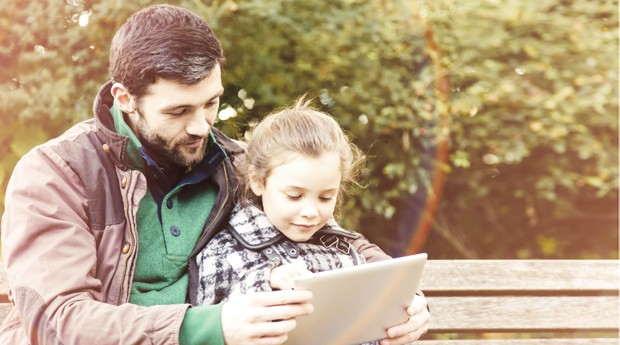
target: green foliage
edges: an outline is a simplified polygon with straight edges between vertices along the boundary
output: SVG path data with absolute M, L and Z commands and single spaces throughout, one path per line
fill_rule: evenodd
M 124 1 L 109 1 L 92 3 L 81 0 L 51 1 L 32 1 L 6 0 L 0 10 L 0 116 L 3 126 L 0 130 L 0 138 L 3 144 L 0 150 L 0 190 L 4 191 L 16 161 L 29 149 L 59 134 L 75 122 L 92 117 L 92 101 L 100 85 L 107 80 L 108 53 L 111 40 L 117 27 L 121 25 L 129 14 L 152 2 L 146 1 L 128 3 Z M 4 192 L 0 198 L 0 210 L 4 210 Z
M 358 229 L 387 249 L 398 241 L 394 230 L 412 210 L 410 201 L 419 199 L 416 208 L 425 208 L 427 195 L 441 197 L 427 250 L 435 257 L 617 257 L 618 148 L 617 1 L 532 0 L 523 2 L 475 1 L 346 0 L 335 2 L 316 0 L 260 0 L 216 1 L 178 0 L 168 2 L 188 8 L 204 16 L 220 38 L 226 52 L 224 108 L 235 117 L 221 120 L 217 125 L 232 136 L 241 137 L 246 130 L 268 112 L 306 93 L 317 99 L 315 104 L 333 115 L 370 157 L 363 177 L 367 188 L 356 190 L 344 205 L 345 225 Z M 0 117 L 4 125 L 0 130 L 0 187 L 3 191 L 16 161 L 27 149 L 54 136 L 78 120 L 90 117 L 93 96 L 107 77 L 107 55 L 112 35 L 129 14 L 153 1 L 81 0 L 23 2 L 7 0 L 0 12 Z M 449 138 L 448 158 L 442 161 L 443 139 Z M 438 177 L 447 174 L 443 189 Z M 413 232 L 416 223 L 404 224 Z
M 618 192 L 618 80 L 617 1 L 542 1 L 502 3 L 491 1 L 461 3 L 450 11 L 451 23 L 449 30 L 457 44 L 448 47 L 452 88 L 450 124 L 454 167 L 446 186 L 447 192 L 438 221 L 455 233 L 474 233 L 465 245 L 484 256 L 551 257 L 596 257 L 617 256 Z M 463 221 L 469 228 L 459 230 Z M 506 239 L 504 244 L 498 245 L 498 239 Z M 487 240 L 480 234 L 491 233 Z
M 419 9 L 405 0 L 391 5 L 376 1 L 345 1 L 336 4 L 322 1 L 259 1 L 225 3 L 228 9 L 213 24 L 228 53 L 225 79 L 233 97 L 240 89 L 255 101 L 251 110 L 245 108 L 238 97 L 227 100 L 237 108 L 240 115 L 229 127 L 241 133 L 247 129 L 247 125 L 275 107 L 280 107 L 305 93 L 317 98 L 317 105 L 330 112 L 354 138 L 356 142 L 369 156 L 366 180 L 368 187 L 346 211 L 346 222 L 355 229 L 362 216 L 372 211 L 371 217 L 390 218 L 396 210 L 392 202 L 403 194 L 414 194 L 418 185 L 430 179 L 418 167 L 426 154 L 422 145 L 431 146 L 432 136 L 429 128 L 428 138 L 421 137 L 420 131 L 436 118 L 432 85 L 434 76 L 432 69 L 428 68 L 422 27 L 415 22 Z

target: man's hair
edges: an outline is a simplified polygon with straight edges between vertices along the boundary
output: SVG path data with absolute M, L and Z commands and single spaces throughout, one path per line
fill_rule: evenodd
M 240 186 L 239 195 L 241 203 L 249 201 L 260 206 L 260 199 L 251 191 L 250 182 L 252 178 L 259 178 L 265 183 L 272 170 L 298 156 L 317 158 L 326 153 L 334 152 L 338 154 L 340 160 L 341 184 L 339 191 L 338 206 L 342 202 L 342 198 L 351 184 L 357 184 L 357 178 L 365 159 L 364 154 L 351 141 L 334 118 L 328 114 L 314 108 L 310 105 L 311 101 L 302 97 L 297 100 L 293 106 L 279 110 L 268 115 L 249 133 L 245 157 L 238 165 L 239 182 Z
M 188 85 L 193 85 L 206 78 L 217 64 L 223 65 L 224 55 L 219 41 L 206 21 L 199 16 L 185 9 L 169 5 L 154 5 L 141 10 L 132 15 L 119 29 L 113 39 L 110 52 L 109 70 L 112 80 L 122 83 L 133 96 L 140 97 L 146 94 L 148 86 L 156 82 L 160 78 L 177 82 Z

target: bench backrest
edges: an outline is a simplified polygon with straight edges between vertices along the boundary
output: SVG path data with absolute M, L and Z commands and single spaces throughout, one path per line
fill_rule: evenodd
M 618 288 L 619 284 L 619 262 L 615 260 L 429 260 L 423 276 L 422 289 L 426 294 L 432 313 L 429 338 L 439 338 L 438 334 L 495 332 L 531 333 L 527 336 L 550 332 L 555 336 L 571 339 L 525 340 L 489 340 L 489 344 L 618 344 L 619 310 Z M 588 336 L 594 332 L 605 332 L 616 338 L 606 339 L 573 339 Z M 461 340 L 452 342 L 443 340 L 425 342 L 425 344 L 470 344 Z M 481 340 L 471 344 L 484 344 Z

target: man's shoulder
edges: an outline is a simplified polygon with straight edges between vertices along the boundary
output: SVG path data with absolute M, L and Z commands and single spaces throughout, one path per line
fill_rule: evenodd
M 21 158 L 30 159 L 34 156 L 46 155 L 46 153 L 63 151 L 70 147 L 74 147 L 77 149 L 88 149 L 84 142 L 83 137 L 93 130 L 94 119 L 90 119 L 75 124 L 70 127 L 63 133 L 35 146 L 26 154 Z
M 112 137 L 101 132 L 101 128 L 97 126 L 95 119 L 89 119 L 80 122 L 74 125 L 58 136 L 38 145 L 32 149 L 19 160 L 29 162 L 29 166 L 34 167 L 43 165 L 54 166 L 68 166 L 73 170 L 82 173 L 97 170 L 97 166 L 110 165 L 110 169 L 123 155 L 124 143 L 121 138 Z

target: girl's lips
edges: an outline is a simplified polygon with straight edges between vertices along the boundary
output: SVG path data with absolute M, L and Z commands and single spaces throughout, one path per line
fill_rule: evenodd
M 295 226 L 306 230 L 310 230 L 314 228 L 316 226 L 314 225 L 308 225 L 298 224 L 294 224 Z

